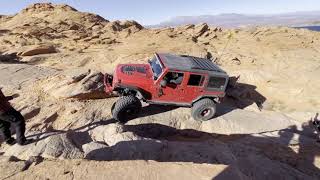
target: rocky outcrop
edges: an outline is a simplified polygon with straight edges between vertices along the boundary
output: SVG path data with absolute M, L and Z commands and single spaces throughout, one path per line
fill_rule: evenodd
M 51 3 L 34 3 L 36 4 L 32 4 L 21 11 L 23 12 L 21 13 L 34 12 L 32 13 L 37 13 L 45 11 L 53 11 L 58 9 L 66 11 L 77 11 L 76 9 L 70 6 L 64 4 L 62 5 L 55 5 Z
M 200 24 L 194 27 L 194 34 L 195 38 L 197 38 L 204 34 L 209 28 L 209 26 L 205 23 L 201 24 Z
M 126 20 L 128 21 L 120 21 L 120 23 L 119 23 L 122 28 L 125 29 L 132 27 L 134 27 L 138 29 L 139 30 L 143 29 L 144 27 L 142 25 L 135 21 L 130 21 Z
M 91 70 L 87 71 L 80 71 L 72 70 L 68 72 L 57 76 L 48 81 L 48 86 L 43 87 L 45 91 L 49 93 L 53 96 L 57 98 L 66 98 L 89 99 L 94 99 L 103 98 L 107 97 L 107 96 L 104 90 L 104 82 L 103 84 L 104 75 L 100 72 L 91 72 Z
M 17 55 L 24 56 L 32 56 L 42 54 L 56 53 L 57 52 L 55 48 L 53 46 L 49 46 L 43 45 L 42 46 L 38 46 L 36 47 L 30 48 L 22 52 L 17 54 Z
M 140 140 L 144 139 L 131 132 L 125 132 L 121 124 L 112 124 L 111 125 L 98 127 L 91 131 L 91 135 L 94 141 L 103 142 L 104 142 L 110 146 L 112 146 L 123 141 L 133 141 Z
M 9 147 L 6 151 L 5 156 L 14 156 L 26 160 L 33 156 L 40 156 L 45 158 L 49 158 L 72 159 L 78 159 L 83 157 L 83 154 L 80 149 L 78 149 L 74 143 L 75 139 L 70 139 L 68 133 L 64 133 L 64 134 L 53 135 L 46 137 L 46 134 L 38 136 L 39 139 L 43 139 L 38 142 L 30 144 L 26 146 L 22 146 L 16 145 Z M 36 138 L 35 141 L 39 141 Z

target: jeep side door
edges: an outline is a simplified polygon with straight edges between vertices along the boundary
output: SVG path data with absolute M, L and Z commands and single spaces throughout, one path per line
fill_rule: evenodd
M 204 90 L 204 86 L 206 78 L 206 76 L 205 74 L 195 73 L 188 73 L 186 77 L 183 99 L 186 103 L 190 103 L 191 104 L 193 100 L 197 98 L 203 94 Z
M 183 96 L 184 92 L 183 84 L 185 80 L 185 72 L 168 71 L 159 82 L 157 85 L 157 91 L 154 95 L 152 100 L 158 102 L 162 103 L 175 104 L 184 101 Z M 166 85 L 165 86 L 161 86 L 161 81 L 166 81 Z

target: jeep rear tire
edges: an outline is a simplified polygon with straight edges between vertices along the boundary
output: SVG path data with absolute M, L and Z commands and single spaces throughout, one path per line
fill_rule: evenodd
M 112 110 L 112 114 L 114 119 L 122 123 L 125 123 L 137 117 L 142 107 L 142 105 L 140 101 L 137 97 L 131 95 L 129 96 L 124 96 L 120 97 L 114 105 L 114 107 Z
M 210 99 L 206 98 L 200 100 L 195 103 L 194 104 L 192 108 L 192 116 L 195 120 L 200 121 L 207 121 L 213 118 L 216 112 L 216 105 L 214 101 Z

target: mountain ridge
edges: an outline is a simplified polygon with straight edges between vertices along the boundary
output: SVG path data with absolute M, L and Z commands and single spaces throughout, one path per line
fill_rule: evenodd
M 225 13 L 214 15 L 185 16 L 177 16 L 170 19 L 166 21 L 160 22 L 159 24 L 147 26 L 148 27 L 174 27 L 187 24 L 193 24 L 206 23 L 210 25 L 219 26 L 227 28 L 235 28 L 245 26 L 266 26 L 270 25 L 283 26 L 303 26 L 310 25 L 319 24 L 320 16 L 320 10 L 318 11 L 305 11 L 295 12 L 276 14 L 249 14 L 229 13 Z

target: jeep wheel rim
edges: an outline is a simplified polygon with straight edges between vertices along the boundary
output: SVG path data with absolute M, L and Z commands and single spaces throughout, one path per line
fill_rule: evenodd
M 204 109 L 201 113 L 202 118 L 203 117 L 206 117 L 210 115 L 211 114 L 211 110 L 209 109 Z
M 125 110 L 125 113 L 127 113 L 127 115 L 131 115 L 134 114 L 134 109 L 130 108 L 129 108 Z

